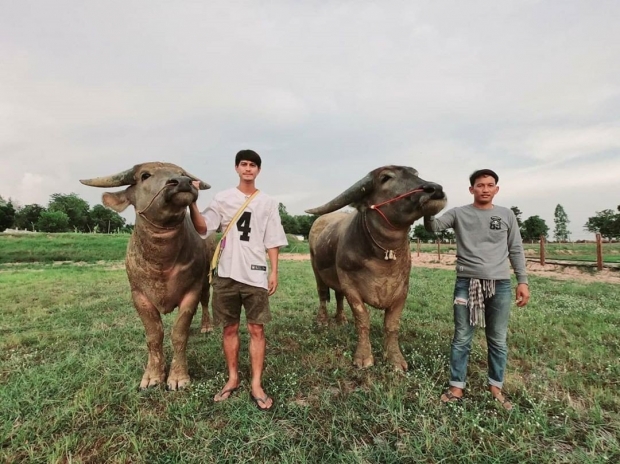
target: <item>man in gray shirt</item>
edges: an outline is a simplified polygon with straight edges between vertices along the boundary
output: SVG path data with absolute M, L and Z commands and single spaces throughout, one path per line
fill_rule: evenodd
M 484 327 L 488 346 L 488 376 L 489 390 L 495 399 L 508 411 L 513 408 L 502 392 L 507 356 L 506 338 L 512 297 L 509 262 L 517 276 L 516 303 L 519 307 L 525 306 L 530 298 L 521 236 L 515 215 L 510 209 L 494 205 L 493 198 L 499 191 L 497 174 L 488 168 L 474 172 L 470 177 L 470 191 L 474 199 L 473 204 L 450 209 L 439 218 L 424 217 L 425 230 L 435 232 L 453 227 L 456 235 L 457 247 L 456 279 L 453 304 L 455 328 L 450 357 L 450 387 L 441 397 L 442 402 L 461 401 L 465 384 L 467 367 L 475 326 Z

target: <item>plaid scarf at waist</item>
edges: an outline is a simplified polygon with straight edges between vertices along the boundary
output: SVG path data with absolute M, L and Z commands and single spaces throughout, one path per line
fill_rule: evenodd
M 490 298 L 495 295 L 495 280 L 477 279 L 470 279 L 468 304 L 470 319 L 470 325 L 474 326 L 485 327 L 485 299 Z

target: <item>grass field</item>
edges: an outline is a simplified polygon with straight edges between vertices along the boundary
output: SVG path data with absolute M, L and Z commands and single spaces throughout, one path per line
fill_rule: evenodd
M 92 263 L 100 261 L 115 261 L 124 259 L 127 242 L 129 238 L 129 234 L 76 234 L 72 233 L 60 234 L 0 234 L 0 263 L 28 262 L 81 261 Z M 546 248 L 546 259 L 596 262 L 596 245 L 592 243 L 547 243 Z M 603 243 L 603 261 L 609 263 L 620 263 L 620 243 Z M 308 253 L 309 249 L 307 241 L 295 241 L 289 237 L 289 244 L 281 252 Z M 539 258 L 539 244 L 523 244 L 529 258 Z M 441 244 L 441 254 L 449 253 L 454 254 L 457 246 L 453 244 Z M 437 244 L 425 244 L 420 246 L 422 252 L 431 253 L 437 253 Z M 417 249 L 417 244 L 413 241 L 410 248 L 414 253 Z
M 412 462 L 503 463 L 618 462 L 620 458 L 620 319 L 618 286 L 531 278 L 532 302 L 524 309 L 514 309 L 509 332 L 509 364 L 505 388 L 516 407 L 510 414 L 498 407 L 485 392 L 486 360 L 483 334 L 477 333 L 470 361 L 467 398 L 463 405 L 441 405 L 437 399 L 446 385 L 449 343 L 452 329 L 451 297 L 454 275 L 449 271 L 414 268 L 401 328 L 401 347 L 411 369 L 404 375 L 396 374 L 382 362 L 382 313 L 373 310 L 371 336 L 377 366 L 362 371 L 351 367 L 356 337 L 353 324 L 319 329 L 314 322 L 317 299 L 309 262 L 281 262 L 280 288 L 271 301 L 274 320 L 267 328 L 268 346 L 264 388 L 277 399 L 277 409 L 267 414 L 258 411 L 248 397 L 247 332 L 242 331 L 241 370 L 244 388 L 229 400 L 215 405 L 211 398 L 225 382 L 220 333 L 199 335 L 199 317 L 195 318 L 187 351 L 193 383 L 183 392 L 169 392 L 158 388 L 141 392 L 137 388 L 147 356 L 143 328 L 131 304 L 125 270 L 109 264 L 0 266 L 2 313 L 0 324 L 0 457 L 3 462 L 117 462 L 194 463 L 211 462 L 337 463 Z M 165 317 L 167 342 L 174 313 Z

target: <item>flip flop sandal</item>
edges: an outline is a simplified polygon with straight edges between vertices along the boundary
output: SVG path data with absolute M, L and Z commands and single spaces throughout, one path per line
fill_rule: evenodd
M 503 408 L 508 411 L 512 410 L 513 406 L 511 402 L 502 394 L 496 396 L 494 396 L 494 400 L 500 403 Z
M 251 400 L 255 403 L 257 408 L 261 411 L 266 412 L 270 411 L 273 408 L 275 404 L 275 399 L 274 401 L 272 397 L 272 403 L 270 407 L 269 408 L 265 408 L 260 406 L 259 402 L 265 405 L 269 399 L 269 395 L 266 395 L 262 398 L 258 397 L 254 397 L 251 393 L 250 396 Z
M 234 388 L 230 388 L 221 391 L 215 396 L 221 398 L 217 401 L 214 397 L 214 402 L 222 402 L 227 400 L 237 391 L 242 387 L 240 385 Z M 222 396 L 228 394 L 227 398 L 222 398 Z
M 460 402 L 464 399 L 463 398 L 462 396 L 455 396 L 451 390 L 447 390 L 444 394 L 441 395 L 440 399 L 443 403 Z

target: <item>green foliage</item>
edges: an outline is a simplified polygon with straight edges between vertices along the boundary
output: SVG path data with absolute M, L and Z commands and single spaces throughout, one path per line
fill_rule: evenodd
M 410 230 L 410 239 L 413 240 L 419 239 L 423 243 L 432 242 L 436 240 L 436 234 L 432 232 L 428 232 L 425 228 L 423 224 L 419 224 L 415 226 Z
M 16 215 L 15 208 L 10 200 L 7 202 L 3 202 L 0 205 L 0 232 L 13 227 L 15 220 L 15 213 Z
M 566 213 L 562 205 L 558 204 L 555 209 L 554 214 L 554 222 L 555 226 L 554 231 L 554 237 L 556 241 L 560 242 L 569 240 L 570 233 L 567 226 L 570 222 Z
M 51 198 L 48 207 L 48 211 L 53 212 L 63 212 L 69 219 L 69 227 L 76 232 L 88 232 L 88 224 L 89 204 L 75 193 L 65 194 L 56 193 L 51 195 Z
M 279 203 L 279 212 L 281 220 L 285 233 L 290 234 L 301 235 L 307 238 L 311 227 L 314 222 L 318 217 L 313 215 L 301 215 L 291 216 L 287 211 L 286 207 L 281 203 Z
M 530 217 L 523 222 L 522 235 L 523 240 L 535 241 L 539 240 L 541 235 L 547 238 L 548 234 L 549 228 L 544 220 L 537 215 Z
M 43 232 L 65 232 L 70 230 L 70 218 L 64 211 L 55 211 L 47 210 L 42 212 L 36 224 L 37 229 Z
M 620 314 L 617 310 L 620 286 L 600 283 L 587 284 L 530 277 L 533 298 L 527 308 L 513 310 L 509 330 L 509 362 L 505 388 L 516 407 L 510 414 L 500 409 L 487 393 L 486 348 L 482 329 L 476 332 L 471 352 L 466 400 L 460 405 L 441 405 L 438 398 L 447 384 L 449 347 L 453 326 L 451 306 L 454 272 L 414 268 L 400 330 L 400 345 L 411 370 L 400 376 L 382 361 L 383 311 L 371 310 L 370 324 L 371 346 L 377 366 L 359 371 L 352 366 L 356 337 L 353 324 L 320 329 L 313 323 L 319 299 L 309 262 L 282 262 L 279 289 L 271 299 L 273 321 L 267 327 L 267 361 L 263 380 L 266 391 L 275 397 L 277 406 L 271 414 L 259 413 L 249 399 L 248 335 L 242 324 L 240 366 L 242 389 L 224 403 L 213 403 L 212 396 L 226 383 L 221 331 L 205 336 L 198 333 L 199 317 L 194 317 L 187 349 L 192 385 L 179 393 L 157 388 L 141 392 L 136 389 L 146 363 L 145 331 L 132 305 L 125 271 L 104 266 L 37 266 L 26 268 L 3 266 L 0 300 L 12 302 L 3 309 L 0 343 L 0 438 L 3 462 L 183 462 L 190 463 L 235 462 L 298 463 L 333 462 L 415 462 L 504 463 L 617 462 L 619 457 L 620 394 L 616 386 L 620 373 Z M 176 313 L 163 317 L 167 363 L 171 359 L 170 332 Z
M 116 232 L 124 227 L 125 223 L 125 219 L 116 212 L 101 205 L 95 205 L 90 211 L 88 217 L 88 227 L 92 232 L 111 233 Z
M 615 213 L 612 209 L 608 209 L 598 212 L 597 212 L 595 216 L 589 218 L 584 226 L 585 230 L 594 233 L 600 233 L 603 238 L 608 239 L 616 238 L 616 239 L 620 238 L 620 213 Z
M 513 212 L 516 218 L 518 226 L 519 226 L 520 230 L 522 230 L 523 224 L 523 222 L 521 218 L 522 214 L 522 213 L 518 207 L 516 206 L 509 207 Z
M 31 204 L 17 210 L 15 220 L 15 227 L 19 229 L 25 229 L 33 231 L 35 230 L 35 226 L 40 218 L 42 212 L 47 211 L 43 206 L 36 204 Z

